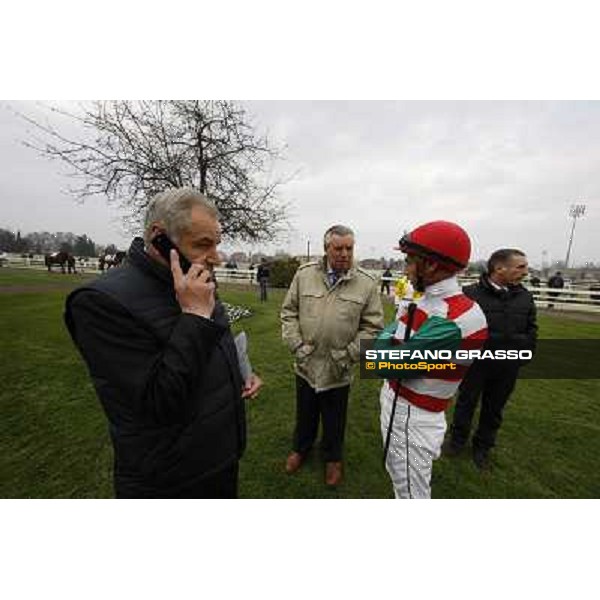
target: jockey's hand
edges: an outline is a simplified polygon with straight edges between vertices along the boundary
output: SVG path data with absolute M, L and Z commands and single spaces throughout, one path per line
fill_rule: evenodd
M 193 263 L 186 275 L 182 272 L 177 251 L 173 249 L 170 253 L 171 270 L 173 275 L 175 290 L 178 302 L 183 312 L 194 314 L 206 318 L 210 318 L 215 306 L 215 284 L 211 277 L 211 271 L 202 264 L 197 263 Z

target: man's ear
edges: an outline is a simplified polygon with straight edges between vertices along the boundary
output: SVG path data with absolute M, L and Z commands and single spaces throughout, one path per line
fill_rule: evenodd
M 490 274 L 490 275 L 494 275 L 495 274 L 501 276 L 505 273 L 507 268 L 505 264 L 499 263 L 501 264 L 497 264 L 493 270 Z
M 424 257 L 423 262 L 423 266 L 426 276 L 430 276 L 434 274 L 440 269 L 440 265 L 436 262 L 430 260 Z
M 427 260 L 425 267 L 425 272 L 428 277 L 436 277 L 441 274 L 445 278 L 451 277 L 456 272 L 448 268 L 442 264 L 432 261 Z
M 161 222 L 155 222 L 151 224 L 150 229 L 150 239 L 154 238 L 159 234 L 163 232 L 164 232 L 164 227 Z

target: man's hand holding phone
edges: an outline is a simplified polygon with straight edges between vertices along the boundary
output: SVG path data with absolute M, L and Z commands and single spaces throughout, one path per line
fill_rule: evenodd
M 177 299 L 181 307 L 182 311 L 206 318 L 210 318 L 215 306 L 215 284 L 211 276 L 211 271 L 202 265 L 197 263 L 193 263 L 185 275 L 182 271 L 179 260 L 179 256 L 176 250 L 172 249 L 170 252 L 170 263 Z

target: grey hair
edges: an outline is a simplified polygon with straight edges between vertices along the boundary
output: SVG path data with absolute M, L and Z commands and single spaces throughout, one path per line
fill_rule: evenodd
M 332 236 L 336 235 L 341 237 L 350 235 L 354 237 L 354 233 L 353 230 L 346 226 L 337 224 L 332 226 L 325 232 L 324 237 L 324 247 L 326 250 L 331 240 Z
M 152 225 L 157 222 L 162 223 L 168 236 L 178 243 L 180 236 L 191 226 L 191 211 L 193 207 L 197 206 L 214 218 L 218 218 L 219 214 L 215 205 L 203 194 L 189 187 L 168 189 L 155 195 L 151 200 L 145 216 L 144 233 L 145 244 L 149 244 Z

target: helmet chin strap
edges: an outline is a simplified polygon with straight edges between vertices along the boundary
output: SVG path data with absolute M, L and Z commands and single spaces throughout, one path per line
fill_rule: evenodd
M 416 280 L 415 286 L 414 286 L 416 291 L 421 293 L 425 291 L 425 285 L 424 280 L 421 274 L 418 274 Z
M 422 271 L 425 267 L 422 257 L 418 257 L 416 264 L 416 280 L 414 286 L 415 291 L 422 293 L 425 291 L 425 283 Z

